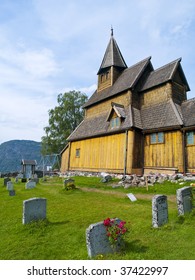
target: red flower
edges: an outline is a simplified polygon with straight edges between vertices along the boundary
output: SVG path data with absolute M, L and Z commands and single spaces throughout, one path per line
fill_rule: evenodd
M 119 238 L 128 230 L 123 226 L 127 223 L 124 221 L 120 221 L 119 223 L 114 219 L 107 218 L 103 223 L 106 228 L 106 235 L 108 236 L 109 240 L 110 241 L 112 245 L 117 243 L 115 242 L 118 241 L 118 237 Z
M 121 221 L 118 226 L 121 230 L 124 226 L 126 222 L 125 221 Z
M 111 226 L 111 222 L 110 218 L 106 218 L 108 219 L 104 220 L 104 225 L 108 227 L 109 226 Z

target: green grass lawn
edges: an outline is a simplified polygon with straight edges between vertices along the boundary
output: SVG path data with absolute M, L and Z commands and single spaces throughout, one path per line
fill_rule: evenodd
M 117 217 L 127 222 L 128 232 L 125 238 L 125 249 L 123 252 L 105 256 L 97 256 L 97 259 L 105 259 L 164 260 L 186 260 L 195 259 L 195 236 L 194 232 L 195 226 L 195 211 L 184 217 L 178 217 L 176 201 L 176 189 L 184 186 L 168 183 L 161 184 L 157 184 L 148 191 L 144 188 L 133 188 L 126 190 L 122 188 L 114 189 L 108 185 L 115 183 L 101 183 L 99 178 L 75 177 L 77 189 L 67 191 L 62 189 L 63 185 L 63 178 L 52 178 L 37 185 L 35 189 L 25 189 L 25 183 L 15 183 L 14 187 L 16 191 L 16 195 L 12 197 L 8 195 L 8 191 L 3 186 L 3 179 L 0 179 L 0 260 L 88 260 L 85 235 L 86 228 L 91 224 L 104 220 L 108 217 L 112 218 Z M 35 222 L 26 225 L 22 224 L 23 201 L 35 197 L 42 197 L 47 199 L 47 221 Z M 151 197 L 156 194 L 164 194 L 168 196 L 168 202 L 169 222 L 161 228 L 156 229 L 152 228 L 152 212 Z M 125 194 L 130 192 L 135 194 L 138 199 L 136 202 L 131 202 Z

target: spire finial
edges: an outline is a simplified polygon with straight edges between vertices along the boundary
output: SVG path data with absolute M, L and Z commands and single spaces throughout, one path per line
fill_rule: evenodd
M 113 28 L 111 24 L 111 36 L 113 36 Z

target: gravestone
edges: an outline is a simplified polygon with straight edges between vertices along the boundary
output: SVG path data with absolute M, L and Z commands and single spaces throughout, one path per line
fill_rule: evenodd
M 101 181 L 102 183 L 106 183 L 112 180 L 112 176 L 109 174 L 105 173 L 101 173 L 101 177 L 102 177 Z
M 9 196 L 15 196 L 15 190 L 9 190 Z
M 128 197 L 132 202 L 137 201 L 137 199 L 132 193 L 128 193 L 127 195 Z
M 36 187 L 36 182 L 29 180 L 31 181 L 28 181 L 25 185 L 26 190 L 27 189 L 31 189 Z
M 4 180 L 4 186 L 7 186 L 7 182 L 11 181 L 11 179 L 7 177 L 5 177 Z
M 15 178 L 15 183 L 18 183 L 19 177 L 17 175 Z
M 23 201 L 23 216 L 22 221 L 24 225 L 33 221 L 43 220 L 46 219 L 46 204 L 47 200 L 44 198 L 33 198 Z
M 168 209 L 167 200 L 167 196 L 163 195 L 157 195 L 153 197 L 152 202 L 152 224 L 154 228 L 160 227 L 162 225 L 167 223 L 168 221 Z
M 75 183 L 74 185 L 75 181 L 75 180 L 71 178 L 67 179 L 65 179 L 64 182 L 64 188 L 67 190 L 71 189 L 75 189 Z
M 10 181 L 8 181 L 6 187 L 7 190 L 10 191 L 14 189 L 14 186 L 12 182 Z
M 114 250 L 111 246 L 108 238 L 106 234 L 106 227 L 104 226 L 104 222 L 97 222 L 99 223 L 91 224 L 86 230 L 86 240 L 88 255 L 91 258 L 99 254 L 105 254 L 112 253 L 115 251 Z M 115 250 L 117 250 L 116 251 L 120 249 L 120 243 L 118 243 Z M 115 219 L 117 223 L 120 223 L 121 220 L 117 218 Z
M 190 213 L 193 207 L 192 199 L 193 199 L 192 191 L 192 187 L 184 187 L 179 189 L 178 189 L 176 193 L 177 199 L 177 203 L 178 211 L 179 215 L 185 215 L 185 213 Z

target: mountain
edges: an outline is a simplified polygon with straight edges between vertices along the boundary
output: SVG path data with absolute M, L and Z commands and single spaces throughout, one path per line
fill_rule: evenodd
M 12 172 L 16 172 L 21 170 L 21 161 L 22 159 L 29 160 L 36 160 L 38 164 L 41 160 L 41 144 L 42 143 L 29 140 L 13 140 L 2 143 L 0 146 L 0 171 L 1 173 Z

